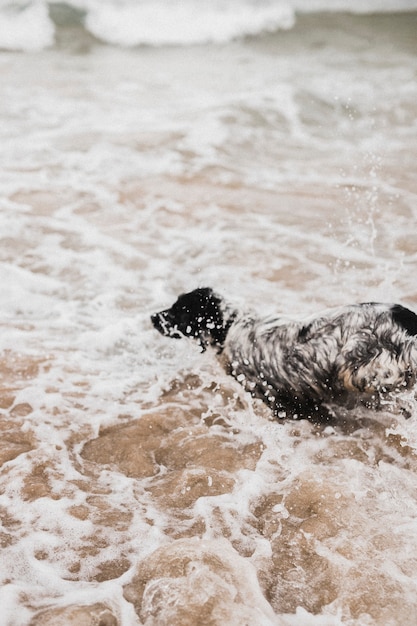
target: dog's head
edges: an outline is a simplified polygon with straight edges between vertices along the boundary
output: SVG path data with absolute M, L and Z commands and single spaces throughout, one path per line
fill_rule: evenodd
M 192 337 L 198 340 L 203 348 L 207 345 L 222 345 L 226 336 L 228 327 L 225 322 L 221 298 L 215 294 L 211 288 L 198 288 L 188 293 L 180 295 L 177 300 L 170 308 L 157 313 L 150 317 L 154 326 L 162 335 L 175 338 Z

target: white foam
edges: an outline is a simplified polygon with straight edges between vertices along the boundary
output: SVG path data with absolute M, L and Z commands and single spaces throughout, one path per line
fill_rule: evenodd
M 49 17 L 47 4 L 39 0 L 35 0 L 25 5 L 16 7 L 8 3 L 4 9 L 0 8 L 0 49 L 15 50 L 22 50 L 26 52 L 31 52 L 40 50 L 51 45 L 54 41 L 54 26 Z
M 365 13 L 411 11 L 417 10 L 417 0 L 264 0 L 260 2 L 253 0 L 230 0 L 226 3 L 215 0 L 173 0 L 167 3 L 162 0 L 126 0 L 120 3 L 113 0 L 69 0 L 57 6 L 67 7 L 71 25 L 76 14 L 79 24 L 103 42 L 122 46 L 151 45 L 189 45 L 207 43 L 223 43 L 237 38 L 290 28 L 294 25 L 296 13 L 333 12 Z M 11 50 L 36 51 L 52 45 L 55 37 L 55 25 L 49 11 L 49 6 L 55 7 L 57 3 L 40 0 L 32 0 L 27 3 L 7 4 L 0 11 L 0 48 Z M 66 28 L 65 16 L 59 20 L 59 26 Z
M 255 3 L 230 0 L 227 4 L 218 2 L 195 2 L 195 0 L 173 1 L 168 4 L 159 0 L 137 4 L 132 2 L 119 6 L 109 3 L 105 5 L 101 4 L 90 9 L 86 22 L 87 28 L 95 35 L 105 41 L 122 45 L 153 44 L 151 45 L 180 44 L 186 45 L 209 42 L 221 43 L 229 41 L 234 38 L 282 28 L 290 28 L 293 24 L 293 13 L 289 5 L 278 3 L 261 3 L 257 5 Z

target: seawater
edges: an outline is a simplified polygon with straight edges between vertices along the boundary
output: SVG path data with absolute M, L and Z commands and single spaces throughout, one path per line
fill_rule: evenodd
M 413 623 L 417 610 L 417 410 L 413 392 L 394 400 L 379 411 L 341 409 L 339 425 L 319 427 L 304 421 L 275 422 L 267 409 L 221 370 L 215 356 L 188 342 L 164 339 L 151 326 L 149 314 L 169 305 L 180 292 L 207 284 L 236 302 L 264 311 L 307 316 L 332 305 L 371 300 L 398 301 L 416 310 L 416 139 L 417 99 L 416 14 L 296 13 L 293 4 L 279 30 L 273 20 L 255 35 L 231 19 L 229 35 L 194 45 L 135 45 L 113 46 L 91 28 L 94 5 L 35 5 L 3 9 L 9 20 L 23 19 L 25 10 L 37 11 L 43 26 L 32 28 L 0 54 L 0 244 L 0 473 L 0 624 L 6 626 L 97 624 L 104 626 L 163 625 L 396 626 Z

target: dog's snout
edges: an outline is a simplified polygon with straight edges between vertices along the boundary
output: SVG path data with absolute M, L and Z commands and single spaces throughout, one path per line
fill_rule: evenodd
M 155 313 L 150 316 L 151 317 L 151 321 L 154 327 L 158 327 L 157 326 L 159 322 L 159 318 L 160 314 L 159 313 Z
M 154 327 L 162 334 L 168 336 L 174 336 L 173 331 L 176 326 L 175 321 L 171 312 L 169 309 L 151 315 L 151 320 Z
M 166 321 L 165 317 L 165 313 L 166 312 L 162 311 L 151 315 L 151 320 L 153 325 L 158 331 L 162 333 L 164 332 L 164 328 Z

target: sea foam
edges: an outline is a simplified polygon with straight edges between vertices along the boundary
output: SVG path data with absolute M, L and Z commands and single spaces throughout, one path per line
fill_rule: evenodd
M 5 8 L 0 8 L 0 49 L 13 50 L 20 50 L 28 52 L 36 51 L 52 45 L 54 40 L 55 27 L 48 14 L 48 7 L 46 3 L 40 2 L 33 2 L 23 7 L 14 7 L 9 5 Z
M 77 24 L 102 42 L 121 46 L 154 45 L 192 45 L 206 43 L 223 43 L 238 38 L 257 35 L 293 27 L 297 12 L 331 12 L 366 13 L 412 11 L 417 9 L 416 0 L 271 0 L 231 0 L 226 3 L 215 0 L 177 0 L 167 3 L 162 0 L 127 0 L 123 3 L 112 0 L 70 0 L 60 3 L 43 0 L 32 0 L 27 3 L 15 2 L 0 8 L 0 49 L 34 51 L 53 45 L 57 26 L 63 28 Z

